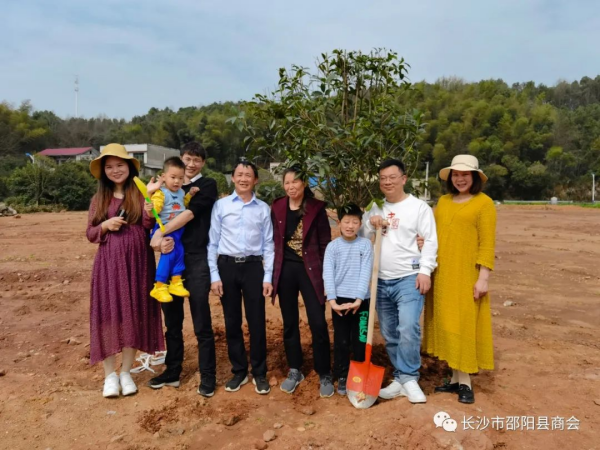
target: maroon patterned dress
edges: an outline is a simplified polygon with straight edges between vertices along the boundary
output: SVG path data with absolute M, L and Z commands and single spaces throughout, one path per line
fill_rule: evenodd
M 103 237 L 101 233 L 101 225 L 93 226 L 92 221 L 97 205 L 95 196 L 91 203 L 86 234 L 89 241 L 100 245 L 93 264 L 91 283 L 90 318 L 90 361 L 92 365 L 120 352 L 126 346 L 150 353 L 164 350 L 160 304 L 149 296 L 155 275 L 155 265 L 154 254 L 149 244 L 149 232 L 155 221 L 142 211 L 142 219 L 136 224 L 122 226 L 118 232 L 108 231 Z M 123 200 L 112 197 L 107 218 L 115 217 Z

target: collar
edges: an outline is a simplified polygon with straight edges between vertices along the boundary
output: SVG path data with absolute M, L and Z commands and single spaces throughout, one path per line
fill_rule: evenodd
M 190 180 L 190 183 L 194 183 L 195 182 L 201 178 L 202 178 L 202 174 L 200 173 L 194 177 Z
M 232 202 L 238 200 L 244 202 L 234 189 L 232 196 Z M 257 203 L 257 199 L 255 194 L 253 191 L 251 201 L 250 202 L 244 204 Z

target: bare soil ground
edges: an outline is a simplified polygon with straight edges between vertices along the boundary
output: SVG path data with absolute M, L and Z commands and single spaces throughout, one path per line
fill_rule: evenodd
M 236 393 L 225 393 L 223 385 L 230 375 L 222 312 L 218 299 L 211 299 L 217 343 L 218 389 L 214 397 L 207 400 L 196 394 L 198 379 L 195 341 L 189 316 L 185 323 L 186 355 L 181 388 L 154 391 L 144 386 L 152 374 L 147 371 L 134 376 L 141 390 L 135 396 L 110 400 L 101 398 L 103 367 L 89 365 L 88 301 L 90 271 L 96 248 L 85 240 L 86 213 L 38 214 L 0 220 L 0 449 L 242 449 L 261 448 L 280 449 L 462 449 L 600 449 L 600 210 L 571 207 L 499 207 L 497 266 L 491 281 L 497 368 L 473 377 L 476 404 L 460 405 L 454 395 L 432 393 L 446 374 L 445 365 L 423 355 L 422 386 L 429 399 L 425 405 L 412 405 L 404 398 L 379 402 L 367 410 L 355 410 L 345 397 L 318 398 L 318 379 L 313 370 L 309 330 L 305 319 L 302 324 L 306 380 L 291 397 L 275 387 L 269 396 L 258 396 L 250 383 Z M 287 370 L 282 341 L 282 324 L 278 307 L 267 304 L 269 376 L 282 380 Z M 565 430 L 511 430 L 507 416 L 549 418 L 549 428 L 563 420 Z M 443 410 L 459 423 L 455 434 L 436 427 L 432 416 Z M 503 420 L 505 429 L 465 430 L 462 421 L 479 417 L 480 428 L 496 417 Z M 389 368 L 381 337 L 377 336 L 374 361 Z M 262 435 L 271 429 L 276 437 L 266 444 Z

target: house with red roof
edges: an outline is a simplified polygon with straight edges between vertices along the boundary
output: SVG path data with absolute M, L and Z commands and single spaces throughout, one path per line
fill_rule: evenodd
M 92 147 L 82 147 L 80 148 L 68 148 L 46 149 L 38 153 L 52 158 L 59 164 L 69 161 L 90 161 L 99 156 L 99 151 Z

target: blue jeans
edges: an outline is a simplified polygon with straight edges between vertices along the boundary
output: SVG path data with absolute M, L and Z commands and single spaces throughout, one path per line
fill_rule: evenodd
M 412 380 L 418 381 L 421 362 L 420 350 L 421 342 L 420 316 L 423 309 L 424 297 L 415 286 L 417 275 L 415 274 L 398 279 L 390 280 L 378 280 L 377 299 L 376 306 L 381 332 L 386 342 L 386 349 L 394 369 L 394 379 L 402 384 Z

